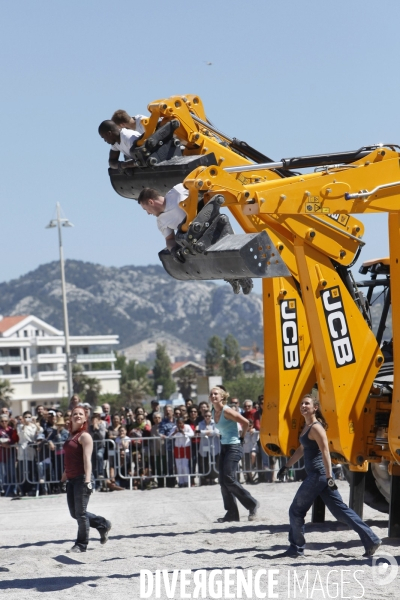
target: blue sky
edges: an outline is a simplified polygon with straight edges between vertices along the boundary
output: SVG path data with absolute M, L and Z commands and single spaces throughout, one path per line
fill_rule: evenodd
M 133 202 L 117 196 L 110 186 L 107 171 L 108 147 L 97 134 L 97 125 L 119 107 L 133 113 L 147 113 L 146 107 L 152 100 L 176 94 L 196 93 L 202 97 L 209 117 L 223 132 L 242 139 L 274 158 L 348 150 L 376 142 L 400 143 L 399 105 L 400 3 L 396 0 L 358 0 L 270 2 L 266 0 L 185 2 L 76 0 L 3 1 L 0 63 L 4 143 L 0 147 L 2 174 L 0 182 L 2 260 L 0 282 L 15 278 L 59 256 L 55 231 L 43 229 L 54 214 L 57 200 L 76 228 L 64 230 L 65 257 L 115 266 L 155 264 L 163 241 L 153 220 Z M 388 254 L 386 216 L 363 217 L 367 228 L 362 259 Z

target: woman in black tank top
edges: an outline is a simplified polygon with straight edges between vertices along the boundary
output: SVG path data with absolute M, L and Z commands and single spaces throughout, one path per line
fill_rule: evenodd
M 93 450 L 93 439 L 87 431 L 87 418 L 83 407 L 78 406 L 72 410 L 69 440 L 64 443 L 64 470 L 61 480 L 62 484 L 66 482 L 66 487 L 68 507 L 71 515 L 78 523 L 78 532 L 76 541 L 70 552 L 78 553 L 85 552 L 88 544 L 90 527 L 96 528 L 100 534 L 100 543 L 105 544 L 108 539 L 108 534 L 111 528 L 111 522 L 100 516 L 87 512 L 87 507 L 92 490 L 92 478 L 91 461 Z
M 328 441 L 326 433 L 327 424 L 321 412 L 319 402 L 309 394 L 301 400 L 300 411 L 305 419 L 305 425 L 300 436 L 300 445 L 285 465 L 278 473 L 278 479 L 282 479 L 290 467 L 303 457 L 307 476 L 299 488 L 289 510 L 290 525 L 289 536 L 290 548 L 282 555 L 292 557 L 303 556 L 305 545 L 304 531 L 305 515 L 319 495 L 334 517 L 350 526 L 353 530 L 357 532 L 365 548 L 364 556 L 368 557 L 373 555 L 381 544 L 381 540 L 362 520 L 357 514 L 344 503 L 339 493 L 333 477 Z

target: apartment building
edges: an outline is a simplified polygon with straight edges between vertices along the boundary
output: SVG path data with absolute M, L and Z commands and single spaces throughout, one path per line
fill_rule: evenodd
M 14 415 L 34 408 L 39 404 L 51 406 L 67 395 L 65 344 L 64 333 L 32 315 L 27 316 L 0 316 L 0 379 L 8 379 L 14 391 L 12 398 L 12 410 Z M 70 346 L 72 362 L 83 366 L 84 374 L 99 380 L 102 386 L 101 393 L 119 393 L 120 371 L 115 369 L 116 355 L 111 349 L 119 343 L 118 335 L 97 335 L 95 336 L 70 336 Z

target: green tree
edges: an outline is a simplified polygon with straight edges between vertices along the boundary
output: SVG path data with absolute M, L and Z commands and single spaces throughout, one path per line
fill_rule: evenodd
M 208 340 L 205 359 L 206 365 L 206 370 L 207 376 L 213 376 L 221 374 L 222 361 L 222 356 L 224 353 L 224 345 L 222 340 L 219 336 L 215 335 Z
M 244 399 L 251 399 L 254 403 L 260 394 L 262 394 L 264 390 L 264 377 L 257 375 L 253 375 L 248 377 L 241 375 L 233 380 L 224 380 L 224 385 L 228 391 L 231 397 L 238 397 L 243 402 Z
M 151 394 L 151 390 L 150 383 L 147 379 L 141 378 L 137 380 L 130 380 L 125 383 L 121 386 L 121 406 L 124 406 L 132 408 L 135 405 L 142 402 L 145 398 Z
M 101 384 L 97 378 L 85 376 L 83 366 L 76 364 L 73 367 L 73 391 L 80 396 L 82 401 L 87 402 L 93 406 L 97 404 L 101 389 Z
M 110 362 L 93 362 L 91 368 L 94 371 L 100 371 L 111 370 L 112 368 L 112 363 Z
M 197 376 L 195 371 L 192 367 L 188 367 L 181 370 L 177 383 L 178 387 L 178 391 L 182 394 L 183 398 L 194 398 L 194 387 L 197 382 Z
M 14 389 L 12 388 L 9 380 L 5 379 L 4 380 L 0 380 L 0 407 L 9 407 L 9 404 L 12 398 L 12 394 L 14 393 Z
M 133 360 L 128 361 L 126 371 L 127 381 L 132 380 L 148 379 L 148 373 L 150 369 L 148 365 L 140 362 Z
M 162 384 L 163 388 L 162 397 L 168 399 L 172 393 L 176 392 L 176 384 L 172 377 L 170 360 L 166 351 L 165 345 L 157 344 L 156 357 L 153 369 L 154 381 L 154 391 L 157 392 L 157 387 Z
M 121 370 L 121 386 L 125 383 L 130 380 L 138 380 L 142 378 L 146 378 L 149 370 L 149 366 L 144 363 L 140 363 L 136 360 L 127 360 L 126 356 L 121 354 L 117 354 L 117 359 L 115 365 L 117 370 Z
M 224 351 L 221 366 L 221 373 L 224 381 L 227 380 L 231 381 L 240 376 L 243 372 L 240 353 L 240 347 L 238 342 L 232 334 L 228 334 L 224 342 Z

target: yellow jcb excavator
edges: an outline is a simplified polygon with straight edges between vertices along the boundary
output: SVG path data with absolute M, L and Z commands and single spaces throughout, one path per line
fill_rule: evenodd
M 347 466 L 350 476 L 351 506 L 361 514 L 364 497 L 374 507 L 389 511 L 389 535 L 400 538 L 400 377 L 396 372 L 400 367 L 400 159 L 400 148 L 393 144 L 362 147 L 355 151 L 291 158 L 274 161 L 242 141 L 227 136 L 208 121 L 200 97 L 187 94 L 149 103 L 150 118 L 144 120 L 145 132 L 130 154 L 137 166 L 131 170 L 109 170 L 111 182 L 118 194 L 135 199 L 144 187 L 154 187 L 162 193 L 178 183 L 184 183 L 190 194 L 180 205 L 187 215 L 175 236 L 184 261 L 177 261 L 167 250 L 159 253 L 164 268 L 174 277 L 183 280 L 263 278 L 265 365 L 265 389 L 261 436 L 262 446 L 269 455 L 290 455 L 297 446 L 301 424 L 297 408 L 300 397 L 316 386 L 329 428 L 328 435 L 332 459 Z M 388 212 L 390 258 L 364 263 L 363 274 L 371 277 L 357 284 L 350 270 L 362 250 L 364 225 L 351 214 Z M 374 291 L 380 286 L 384 290 L 385 300 L 377 334 L 373 334 L 370 309 Z M 393 340 L 382 345 L 390 304 L 396 308 L 392 312 Z M 234 234 L 228 216 L 220 212 L 221 207 L 227 207 L 245 233 Z M 359 288 L 368 288 L 364 295 Z

